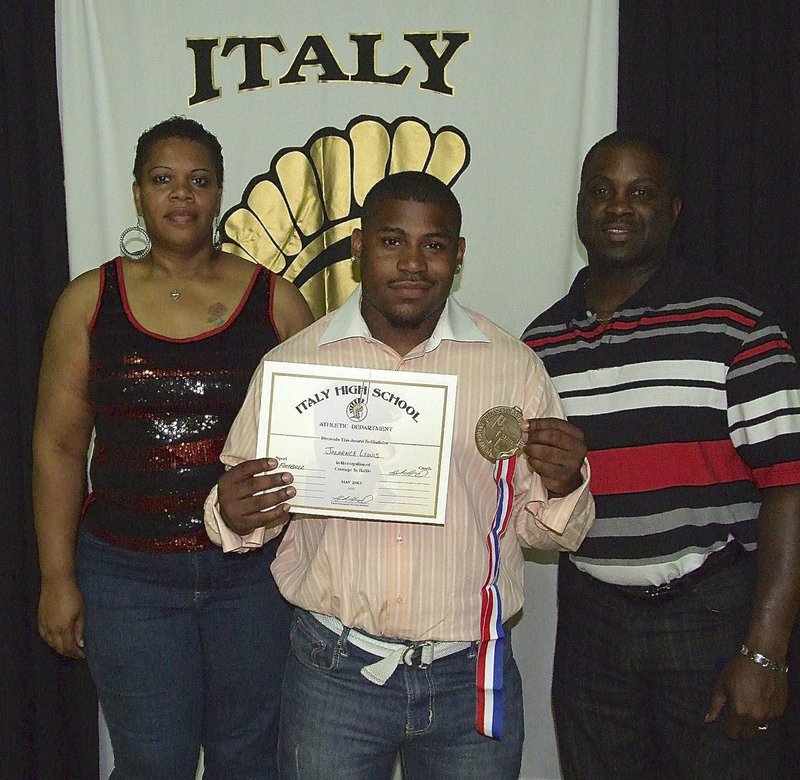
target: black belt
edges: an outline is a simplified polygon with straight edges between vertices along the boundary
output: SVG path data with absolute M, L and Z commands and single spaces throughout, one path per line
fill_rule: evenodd
M 696 585 L 727 568 L 745 556 L 745 551 L 740 543 L 733 541 L 720 550 L 708 556 L 700 567 L 680 577 L 659 585 L 639 586 L 611 584 L 614 588 L 626 595 L 639 600 L 649 601 L 653 603 L 663 603 L 683 595 L 693 589 Z

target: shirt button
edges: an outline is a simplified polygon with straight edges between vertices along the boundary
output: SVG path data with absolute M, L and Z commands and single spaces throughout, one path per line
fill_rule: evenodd
M 402 596 L 398 596 L 396 600 L 397 600 L 397 603 L 403 603 L 404 599 L 404 597 Z
M 396 542 L 399 544 L 403 543 L 404 539 L 402 536 L 397 536 L 396 538 Z

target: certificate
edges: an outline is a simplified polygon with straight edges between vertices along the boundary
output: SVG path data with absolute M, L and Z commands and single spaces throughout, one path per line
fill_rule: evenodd
M 457 376 L 265 361 L 257 441 L 257 456 L 277 459 L 280 469 L 293 473 L 296 496 L 287 502 L 295 513 L 416 523 L 444 524 L 456 401 Z

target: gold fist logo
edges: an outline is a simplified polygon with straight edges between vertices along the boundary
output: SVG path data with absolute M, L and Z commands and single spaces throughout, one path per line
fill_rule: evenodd
M 303 147 L 282 149 L 274 156 L 268 172 L 256 175 L 246 186 L 241 201 L 222 217 L 220 228 L 224 249 L 262 264 L 298 286 L 317 317 L 336 308 L 357 286 L 349 261 L 351 232 L 360 222 L 361 206 L 366 194 L 375 183 L 389 174 L 405 170 L 426 171 L 451 186 L 469 165 L 470 151 L 466 136 L 455 127 L 444 127 L 434 133 L 424 121 L 411 117 L 402 117 L 389 124 L 378 117 L 360 116 L 351 121 L 344 130 L 325 128 L 314 134 Z

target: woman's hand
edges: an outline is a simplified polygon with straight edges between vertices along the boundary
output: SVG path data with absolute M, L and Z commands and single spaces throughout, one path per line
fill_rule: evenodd
M 65 575 L 64 577 L 54 580 L 42 582 L 38 613 L 38 631 L 43 640 L 52 648 L 64 656 L 80 659 L 85 658 L 83 647 L 84 623 L 84 602 L 76 581 L 73 575 Z

